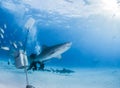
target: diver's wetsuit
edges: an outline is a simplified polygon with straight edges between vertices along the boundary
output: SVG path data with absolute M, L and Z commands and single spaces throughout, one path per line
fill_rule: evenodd
M 44 66 L 45 68 L 44 63 L 40 62 L 39 62 L 37 63 L 40 64 L 39 70 L 44 70 Z
M 33 61 L 30 65 L 28 69 L 26 70 L 31 70 L 33 67 L 33 70 L 38 70 L 36 69 L 40 70 L 44 70 L 44 63 L 43 63 L 39 61 Z M 37 55 L 33 53 L 33 54 L 30 55 L 31 60 L 32 59 L 36 58 Z M 41 67 L 37 67 L 37 64 L 41 65 L 39 66 Z
M 33 67 L 33 70 L 37 70 L 36 62 L 32 62 L 27 70 L 31 70 Z
M 40 70 L 44 70 L 44 63 L 42 63 L 38 61 L 36 62 L 32 62 L 27 70 L 31 70 L 33 67 L 33 71 L 38 70 L 36 69 Z M 40 66 L 38 69 L 37 64 L 41 65 Z

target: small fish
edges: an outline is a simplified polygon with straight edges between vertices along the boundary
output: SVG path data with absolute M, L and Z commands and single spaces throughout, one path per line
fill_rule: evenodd
M 18 41 L 20 42 L 18 42 L 20 46 L 23 46 L 22 42 Z
M 3 34 L 0 34 L 0 36 L 3 40 L 4 38 Z
M 0 27 L 0 31 L 4 34 L 4 30 L 1 28 Z
M 9 57 L 8 61 L 8 65 L 12 64 L 11 63 L 11 59 Z
M 14 48 L 18 48 L 17 47 L 16 43 L 13 43 Z
M 7 25 L 5 23 L 4 26 L 5 30 L 7 27 Z
M 10 50 L 9 47 L 1 47 L 1 49 L 8 51 Z

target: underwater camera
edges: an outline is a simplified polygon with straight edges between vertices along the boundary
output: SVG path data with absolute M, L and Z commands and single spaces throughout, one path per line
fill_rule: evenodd
M 26 88 L 36 88 L 31 85 L 29 85 L 28 75 L 26 67 L 28 66 L 28 60 L 26 52 L 22 50 L 19 50 L 15 52 L 14 55 L 15 61 L 15 65 L 17 69 L 25 69 L 26 78 L 26 82 L 27 82 Z
M 27 57 L 26 52 L 22 51 L 24 50 L 21 50 L 17 51 L 14 53 L 15 63 L 16 68 L 21 69 L 26 68 L 24 67 L 28 66 L 28 61 Z

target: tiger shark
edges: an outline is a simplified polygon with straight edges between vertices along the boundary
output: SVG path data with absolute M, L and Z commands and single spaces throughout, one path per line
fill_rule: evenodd
M 59 44 L 51 46 L 43 46 L 42 49 L 41 53 L 37 55 L 38 54 L 31 54 L 29 57 L 30 65 L 28 69 L 29 70 L 33 68 L 35 70 L 37 70 L 37 64 L 41 65 L 40 66 L 39 69 L 44 70 L 44 64 L 45 62 L 54 58 L 62 59 L 60 58 L 62 58 L 61 54 L 62 54 L 68 50 L 69 50 L 72 44 L 72 42 L 67 42 L 65 43 Z

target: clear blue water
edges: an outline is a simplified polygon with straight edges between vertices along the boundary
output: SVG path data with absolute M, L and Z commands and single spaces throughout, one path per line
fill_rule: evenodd
M 72 47 L 66 52 L 62 55 L 62 59 L 60 60 L 54 59 L 47 63 L 50 65 L 57 66 L 78 67 L 120 67 L 120 31 L 119 20 L 110 19 L 106 17 L 99 14 L 91 15 L 87 17 L 69 17 L 62 15 L 57 12 L 51 13 L 45 10 L 41 10 L 34 8 L 28 4 L 23 3 L 22 1 L 12 0 L 6 0 L 2 1 L 2 0 L 0 2 L 0 27 L 4 29 L 5 35 L 4 39 L 0 38 L 1 42 L 1 46 L 2 45 L 10 46 L 9 41 L 10 40 L 13 42 L 21 41 L 24 42 L 25 40 L 26 35 L 26 31 L 24 27 L 25 23 L 28 19 L 30 17 L 35 18 L 36 22 L 33 28 L 30 32 L 30 33 L 27 45 L 27 53 L 29 54 L 33 52 L 35 52 L 35 47 L 37 44 L 41 46 L 44 45 L 50 46 L 53 45 L 66 42 L 72 42 Z M 2 61 L 4 57 L 6 61 L 9 57 L 9 56 L 7 51 L 0 50 L 0 56 Z M 4 28 L 4 23 L 5 25 L 6 23 L 7 27 L 5 30 Z M 26 8 L 30 10 L 25 10 Z

